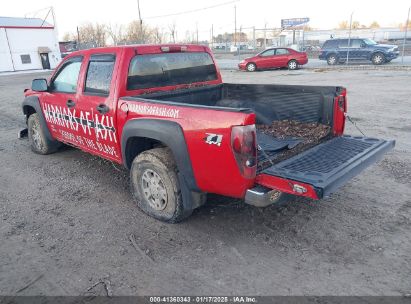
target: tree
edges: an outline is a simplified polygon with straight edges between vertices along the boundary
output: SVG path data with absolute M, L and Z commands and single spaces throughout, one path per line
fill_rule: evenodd
M 127 32 L 126 36 L 128 41 L 130 42 L 137 43 L 148 43 L 151 37 L 151 30 L 148 26 L 144 26 L 139 20 L 133 20 L 135 21 L 130 22 L 127 27 Z
M 349 29 L 349 23 L 347 21 L 343 21 L 338 24 L 338 29 Z
M 404 23 L 400 23 L 399 26 L 400 29 L 404 31 L 405 29 L 405 24 Z M 408 23 L 408 29 L 411 29 L 411 20 L 409 20 Z
M 380 28 L 380 26 L 378 22 L 377 21 L 373 21 L 370 25 L 369 28 Z
M 99 24 L 97 23 L 94 25 L 90 23 L 87 23 L 82 25 L 78 28 L 79 36 L 79 42 L 87 47 L 102 47 L 106 45 L 106 26 L 103 24 Z
M 106 26 L 106 30 L 108 35 L 111 39 L 114 45 L 119 45 L 117 44 L 123 42 L 127 39 L 126 38 L 123 25 L 114 24 L 114 25 L 110 23 L 110 24 Z
M 69 32 L 67 32 L 63 35 L 62 40 L 65 41 L 73 41 L 75 40 L 76 42 L 77 38 L 77 37 L 71 33 Z
M 163 28 L 155 27 L 154 29 L 153 27 L 152 34 L 154 42 L 155 43 L 159 44 L 163 43 L 165 34 Z
M 359 21 L 353 21 L 352 24 L 352 29 L 359 29 L 361 26 Z
M 174 44 L 176 41 L 176 22 L 174 21 L 173 23 L 169 24 L 168 29 L 169 27 L 170 34 L 172 38 Z

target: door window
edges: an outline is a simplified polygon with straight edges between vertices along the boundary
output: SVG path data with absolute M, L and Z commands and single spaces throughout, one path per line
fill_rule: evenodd
M 324 49 L 328 49 L 337 48 L 338 46 L 338 42 L 340 41 L 336 40 L 327 40 L 322 47 Z
M 266 51 L 264 51 L 264 52 L 259 55 L 263 57 L 273 56 L 275 53 L 275 49 L 270 49 Z
M 351 41 L 351 47 L 354 48 L 361 48 L 362 40 L 358 39 L 354 39 L 352 40 Z
M 115 60 L 115 56 L 110 54 L 99 54 L 97 55 L 93 55 L 90 57 L 89 64 L 87 72 L 85 85 L 84 92 L 91 94 L 105 95 L 109 95 L 110 86 L 114 67 Z
M 285 55 L 289 54 L 289 51 L 286 49 L 276 49 L 276 55 Z
M 76 57 L 68 60 L 58 72 L 57 76 L 53 80 L 51 86 L 51 90 L 54 92 L 71 93 L 75 93 L 77 89 L 77 83 L 81 65 L 82 57 Z
M 343 39 L 339 41 L 339 48 L 347 48 L 348 46 L 348 41 L 347 39 Z

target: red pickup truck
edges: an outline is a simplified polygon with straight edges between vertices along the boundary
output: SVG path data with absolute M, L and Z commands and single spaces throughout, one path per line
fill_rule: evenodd
M 177 222 L 185 218 L 205 202 L 207 192 L 238 198 L 245 198 L 245 202 L 257 206 L 266 206 L 288 195 L 295 195 L 318 199 L 327 196 L 394 147 L 394 142 L 371 138 L 343 135 L 346 109 L 346 91 L 343 87 L 236 84 L 224 83 L 209 48 L 197 45 L 139 45 L 99 48 L 75 52 L 64 58 L 49 80 L 43 79 L 33 80 L 31 89 L 26 90 L 22 108 L 27 120 L 27 133 L 33 151 L 40 154 L 48 154 L 56 151 L 64 143 L 123 165 L 130 170 L 131 189 L 137 204 L 147 214 L 166 222 Z M 261 147 L 256 131 L 256 124 L 269 124 L 277 119 L 319 123 L 329 126 L 331 132 L 325 141 L 278 162 L 274 162 L 276 153 L 269 153 Z M 281 149 L 294 149 L 289 145 L 283 145 Z M 270 165 L 260 165 L 268 160 Z

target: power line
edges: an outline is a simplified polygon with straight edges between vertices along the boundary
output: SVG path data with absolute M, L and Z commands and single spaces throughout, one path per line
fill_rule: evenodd
M 241 1 L 239 0 L 232 0 L 234 1 L 225 2 L 223 3 L 197 9 L 190 10 L 176 13 L 168 14 L 165 15 L 151 16 L 144 19 L 149 19 L 162 18 L 167 17 L 180 15 L 192 13 L 205 10 L 214 8 L 218 7 L 223 6 Z

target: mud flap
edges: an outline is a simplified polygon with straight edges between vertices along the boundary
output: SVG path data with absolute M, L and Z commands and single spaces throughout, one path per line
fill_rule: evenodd
M 262 175 L 269 175 L 310 185 L 314 188 L 318 198 L 322 198 L 328 196 L 366 168 L 383 157 L 383 155 L 394 147 L 395 141 L 391 140 L 387 141 L 373 138 L 361 137 L 356 137 L 346 135 L 334 138 L 266 169 L 261 172 Z M 276 189 L 275 184 L 271 188 Z

